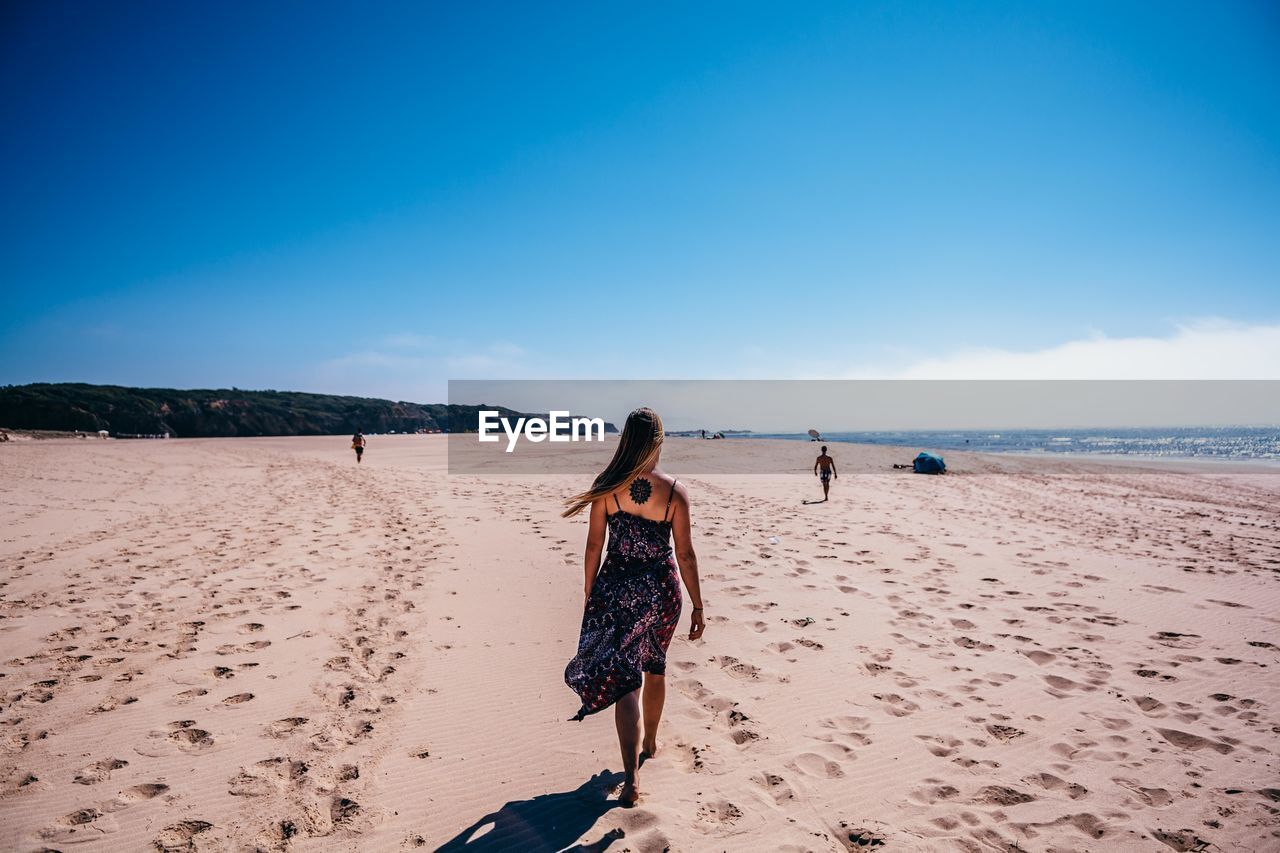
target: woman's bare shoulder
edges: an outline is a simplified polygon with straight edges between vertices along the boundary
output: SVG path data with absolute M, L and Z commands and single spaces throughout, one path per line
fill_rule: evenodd
M 656 469 L 640 476 L 652 478 L 662 484 L 663 487 L 670 488 L 672 484 L 678 483 L 678 477 L 667 472 L 661 469 Z M 677 484 L 677 488 L 681 487 Z
M 687 504 L 689 500 L 689 494 L 685 484 L 677 478 L 669 477 L 668 480 L 673 484 L 671 497 L 673 503 L 679 502 Z

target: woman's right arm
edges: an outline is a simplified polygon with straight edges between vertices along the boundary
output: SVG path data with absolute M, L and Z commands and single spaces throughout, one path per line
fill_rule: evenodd
M 693 640 L 701 637 L 705 629 L 703 607 L 696 555 L 691 538 L 691 519 L 687 492 L 682 484 L 677 486 L 677 494 L 679 498 L 675 503 L 675 510 L 672 522 L 672 529 L 678 566 L 683 581 L 691 599 L 693 608 L 689 638 Z
M 590 508 L 589 525 L 584 560 L 584 602 L 589 597 L 599 569 L 605 539 L 606 527 L 605 499 L 598 499 L 592 503 Z

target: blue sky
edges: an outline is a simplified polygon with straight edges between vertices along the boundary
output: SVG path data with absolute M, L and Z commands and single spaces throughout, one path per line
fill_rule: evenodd
M 0 268 L 7 303 L 0 315 L 0 382 L 83 381 L 187 387 L 269 387 L 441 400 L 447 378 L 762 378 L 887 375 L 1090 375 L 1114 373 L 1251 376 L 1280 369 L 1280 176 L 1280 14 L 1270 4 L 1095 3 L 571 4 L 83 4 L 23 2 L 0 10 Z

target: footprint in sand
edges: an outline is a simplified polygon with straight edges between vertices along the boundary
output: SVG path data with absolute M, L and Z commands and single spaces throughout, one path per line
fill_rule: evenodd
M 361 813 L 361 808 L 358 802 L 349 798 L 335 795 L 330 803 L 330 818 L 335 828 L 351 823 Z
M 162 757 L 170 754 L 173 747 L 187 753 L 203 753 L 215 747 L 215 740 L 210 732 L 198 727 L 195 721 L 189 720 L 172 721 L 167 731 L 162 730 L 149 732 L 147 736 L 148 742 L 134 748 L 135 753 L 149 757 Z
M 1050 821 L 1023 823 L 1017 823 L 1011 824 L 1023 833 L 1033 833 L 1043 828 L 1053 828 L 1061 826 L 1069 826 L 1088 837 L 1098 840 L 1106 839 L 1116 835 L 1116 831 L 1096 815 L 1086 812 L 1076 814 L 1066 815 Z
M 761 670 L 752 664 L 746 663 L 732 656 L 725 655 L 717 658 L 711 658 L 711 662 L 716 663 L 733 677 L 745 680 L 758 680 L 761 675 Z
M 1121 761 L 1127 759 L 1130 755 L 1129 751 L 1105 749 L 1103 742 L 1084 737 L 1078 737 L 1069 742 L 1060 742 L 1049 746 L 1050 751 L 1072 762 L 1098 762 Z M 1122 736 L 1114 735 L 1103 739 L 1106 746 L 1125 746 L 1129 740 Z
M 1088 795 L 1088 789 L 1076 783 L 1067 781 L 1053 774 L 1043 772 L 1023 778 L 1024 782 L 1034 784 L 1048 791 L 1061 791 L 1070 799 L 1074 800 Z
M 309 718 L 301 717 L 290 717 L 271 722 L 266 728 L 266 733 L 273 738 L 282 738 L 287 736 L 293 732 L 299 727 L 307 723 Z
M 1134 671 L 1140 677 L 1159 680 L 1167 682 L 1174 682 L 1178 681 L 1177 677 L 1171 675 L 1159 673 L 1159 671 L 1147 668 L 1143 668 Z
M 163 783 L 145 783 L 132 786 L 121 791 L 114 800 L 109 810 L 116 810 L 163 795 L 170 790 L 170 786 Z
M 765 789 L 776 802 L 781 803 L 795 798 L 795 794 L 790 784 L 786 782 L 785 778 L 773 773 L 765 772 L 757 776 L 753 777 L 753 781 Z
M 1216 741 L 1197 735 L 1177 730 L 1161 728 L 1156 728 L 1155 731 L 1168 742 L 1180 748 L 1192 751 L 1197 751 L 1203 749 L 1211 749 L 1225 755 L 1235 750 L 1232 745 L 1220 741 Z
M 899 717 L 908 716 L 920 708 L 917 704 L 895 693 L 872 694 L 874 698 L 882 703 L 884 711 L 892 716 Z
M 727 711 L 738 703 L 726 697 L 720 696 L 708 689 L 699 681 L 682 679 L 676 682 L 681 693 L 698 703 L 705 709 L 717 713 Z
M 63 844 L 68 844 L 96 839 L 119 829 L 115 819 L 97 808 L 90 807 L 77 810 L 60 818 L 38 832 L 39 837 L 45 841 Z
M 214 739 L 208 731 L 197 727 L 195 721 L 189 720 L 183 720 L 170 723 L 171 730 L 166 737 L 178 744 L 180 749 L 189 752 L 197 752 L 206 750 L 214 746 Z
M 812 752 L 805 752 L 796 756 L 787 764 L 790 768 L 815 778 L 826 779 L 842 778 L 845 774 L 843 768 L 839 763 Z
M 122 697 L 108 697 L 88 712 L 91 714 L 97 714 L 106 713 L 114 710 L 119 707 L 135 703 L 139 701 L 138 697 L 128 696 Z
M 1150 638 L 1161 645 L 1172 648 L 1187 649 L 1196 647 L 1201 639 L 1200 635 L 1165 631 L 1159 631 Z
M 78 771 L 73 778 L 74 783 L 85 785 L 93 785 L 111 778 L 111 772 L 128 766 L 129 761 L 121 759 L 113 758 L 98 761 Z
M 734 824 L 744 816 L 742 810 L 732 803 L 726 800 L 719 800 L 704 803 L 698 808 L 697 817 L 701 821 L 719 826 Z
M 1214 849 L 1209 841 L 1199 838 L 1191 829 L 1181 829 L 1175 832 L 1171 832 L 1159 829 L 1151 829 L 1151 837 L 1173 850 L 1183 853 L 1200 853 Z
M 11 766 L 0 774 L 0 800 L 16 793 L 36 790 L 40 779 L 33 773 L 20 767 Z
M 952 756 L 958 748 L 962 745 L 962 741 L 955 738 L 944 736 L 916 735 L 917 739 L 923 742 L 930 753 L 934 756 L 944 758 Z
M 839 739 L 847 743 L 859 746 L 865 746 L 872 743 L 871 738 L 862 733 L 871 726 L 868 718 L 853 716 L 839 716 L 818 721 L 822 728 L 833 730 L 834 734 L 826 734 L 818 736 L 819 740 L 831 743 Z
M 162 853 L 179 853 L 196 850 L 196 837 L 214 827 L 211 823 L 199 820 L 187 820 L 166 826 L 153 841 L 154 847 Z
M 919 787 L 913 790 L 908 794 L 908 798 L 914 802 L 925 805 L 931 805 L 956 798 L 960 793 L 959 789 L 936 778 L 926 778 L 924 787 Z
M 243 768 L 229 781 L 228 792 L 234 796 L 254 797 L 267 795 L 280 790 L 290 783 L 299 782 L 307 776 L 310 768 L 305 762 L 281 757 L 274 757 L 254 763 L 252 770 Z
M 1174 799 L 1168 790 L 1161 788 L 1151 788 L 1142 786 L 1137 780 L 1121 778 L 1112 778 L 1114 783 L 1123 787 L 1135 794 L 1146 806 L 1158 808 L 1162 808 L 1171 804 Z
M 966 637 L 962 636 L 953 639 L 954 644 L 963 648 L 970 649 L 975 649 L 986 652 L 996 650 L 993 645 Z
M 888 847 L 889 837 L 887 829 L 878 825 L 865 822 L 857 824 L 850 822 L 840 821 L 838 829 L 835 833 L 837 841 L 848 851 L 861 851 L 884 848 Z
M 686 772 L 717 775 L 725 771 L 724 763 L 719 757 L 713 747 L 690 744 L 682 741 L 677 741 L 671 748 Z
M 1025 735 L 1025 732 L 1014 727 L 997 724 L 990 724 L 985 727 L 989 734 L 1002 742 L 1008 742 Z
M 218 647 L 215 651 L 217 655 L 228 655 L 246 652 L 257 651 L 267 648 L 271 645 L 271 641 L 267 640 L 260 640 L 237 645 L 235 644 L 225 644 Z
M 981 788 L 972 798 L 973 803 L 1006 807 L 1028 803 L 1036 800 L 1035 796 L 1007 786 L 993 785 Z
M 1061 698 L 1074 691 L 1091 691 L 1097 688 L 1076 682 L 1061 676 L 1053 675 L 1047 675 L 1042 677 L 1049 688 L 1046 692 L 1056 697 Z
M 1157 712 L 1162 711 L 1166 706 L 1164 703 L 1150 696 L 1142 696 L 1138 697 L 1130 697 L 1131 701 L 1143 712 L 1153 716 L 1160 717 L 1165 715 Z
M 742 746 L 760 739 L 760 735 L 752 729 L 743 725 L 751 719 L 735 708 L 730 710 L 724 718 L 730 730 L 729 737 L 736 745 Z
M 1020 653 L 1024 655 L 1038 665 L 1043 665 L 1055 660 L 1057 656 L 1048 652 L 1037 650 L 1020 650 Z

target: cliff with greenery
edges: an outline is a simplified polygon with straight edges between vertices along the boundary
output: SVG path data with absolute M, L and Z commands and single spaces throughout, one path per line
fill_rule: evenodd
M 0 386 L 0 427 L 33 430 L 86 431 L 108 430 L 111 434 L 169 434 L 175 437 L 283 436 L 351 434 L 359 428 L 367 433 L 410 432 L 437 430 L 453 432 L 475 431 L 480 408 L 496 409 L 505 417 L 521 416 L 507 407 L 424 404 L 371 398 L 279 391 L 249 391 L 237 389 L 179 390 L 68 383 Z M 606 430 L 616 431 L 611 423 Z

